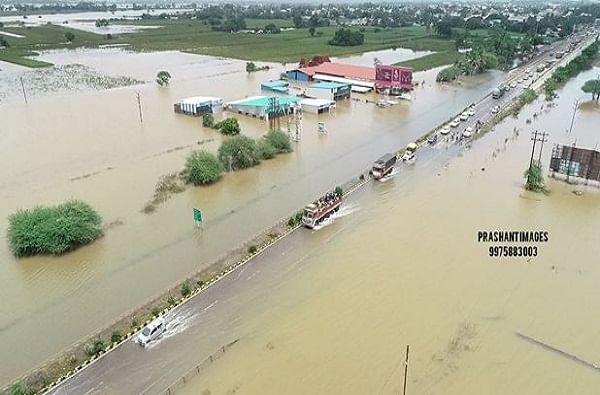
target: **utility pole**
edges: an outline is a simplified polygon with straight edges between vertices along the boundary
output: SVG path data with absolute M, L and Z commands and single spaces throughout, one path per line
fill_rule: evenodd
M 532 150 L 531 155 L 529 167 L 529 171 L 530 170 L 533 164 L 533 161 L 536 143 L 538 140 L 538 132 L 539 131 L 535 130 L 532 135 L 531 139 L 533 142 Z M 528 177 L 528 182 L 529 180 L 529 175 Z
M 575 100 L 574 105 L 573 113 L 571 121 L 570 126 L 568 133 L 571 134 L 571 133 L 575 118 L 578 107 L 579 102 L 581 98 L 579 98 Z
M 576 140 L 575 140 L 572 145 L 570 153 L 569 162 L 567 171 L 567 175 L 566 182 L 569 183 L 569 181 L 572 165 L 573 158 L 574 154 L 574 150 L 576 146 Z
M 136 95 L 138 106 L 140 121 L 140 123 L 143 123 L 142 109 L 141 102 L 141 96 L 139 92 L 136 92 Z
M 540 133 L 540 140 L 541 144 L 539 152 L 538 164 L 540 167 L 541 169 L 541 160 L 544 142 L 547 142 L 548 140 L 548 133 L 544 132 Z
M 23 79 L 24 78 L 20 77 L 20 81 L 24 98 L 25 102 L 25 104 L 28 104 L 28 102 L 24 85 Z
M 600 99 L 600 90 L 598 86 L 598 85 L 600 81 L 600 72 L 597 76 L 596 81 L 595 79 L 594 87 L 592 95 L 592 99 L 594 100 L 598 100 L 599 97 Z
M 407 377 L 408 366 L 409 358 L 409 345 L 407 345 L 406 349 L 405 368 L 404 378 L 403 395 L 406 395 Z

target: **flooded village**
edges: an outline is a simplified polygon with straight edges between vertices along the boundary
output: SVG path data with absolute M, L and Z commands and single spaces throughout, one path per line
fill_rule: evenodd
M 467 73 L 443 83 L 438 76 L 451 62 L 422 67 L 414 62 L 442 53 L 434 48 L 356 48 L 354 53 L 300 53 L 295 61 L 227 56 L 176 50 L 138 50 L 124 46 L 57 48 L 42 51 L 34 60 L 55 65 L 38 69 L 0 61 L 0 149 L 4 172 L 0 173 L 1 235 L 7 241 L 0 244 L 0 355 L 0 380 L 8 393 L 42 383 L 35 391 L 54 394 L 403 393 L 506 393 L 593 394 L 597 386 L 600 343 L 595 336 L 596 269 L 599 192 L 591 169 L 585 174 L 557 158 L 557 145 L 597 150 L 600 107 L 581 87 L 600 73 L 595 53 L 591 66 L 550 87 L 556 69 L 577 60 L 598 38 L 594 22 L 545 44 L 515 65 Z M 21 210 L 58 205 L 71 199 L 88 203 L 102 216 L 102 237 L 65 253 L 15 256 L 9 241 L 10 216 Z M 192 153 L 201 150 L 220 156 L 223 144 L 233 138 L 210 126 L 197 112 L 212 113 L 215 123 L 234 117 L 243 135 L 262 142 L 270 129 L 281 129 L 293 150 L 244 169 L 236 169 L 235 152 L 221 163 L 224 173 L 217 182 L 199 186 L 183 182 L 159 197 L 160 180 L 178 179 Z M 546 242 L 481 242 L 478 232 L 548 232 Z M 400 92 L 378 91 L 376 70 L 411 70 L 410 81 Z M 374 162 L 388 152 L 396 158 L 391 172 L 377 181 L 370 177 Z M 304 206 L 333 210 L 308 228 L 300 226 Z M 544 178 L 543 193 L 530 190 L 524 172 L 539 164 Z M 143 348 L 137 344 L 147 322 L 160 322 L 165 328 Z M 100 341 L 103 346 L 86 359 L 73 350 Z M 280 34 L 311 36 L 308 24 Z M 532 135 L 535 131 L 548 133 L 532 153 Z M 165 87 L 155 80 L 162 69 L 172 76 Z M 528 249 L 500 256 L 503 246 Z M 414 156 L 403 156 L 409 144 L 414 144 Z M 93 25 L 85 17 L 70 24 Z M 259 70 L 247 70 L 250 60 Z M 535 97 L 522 99 L 531 89 Z

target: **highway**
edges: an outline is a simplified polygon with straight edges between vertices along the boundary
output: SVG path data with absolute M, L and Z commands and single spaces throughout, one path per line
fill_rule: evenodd
M 302 261 L 292 260 L 287 251 L 306 251 L 305 255 L 315 254 L 324 237 L 311 232 L 298 231 L 280 241 L 246 265 L 242 266 L 201 293 L 187 303 L 175 309 L 166 316 L 167 331 L 160 339 L 144 349 L 132 340 L 126 342 L 48 392 L 53 395 L 80 394 L 162 394 L 183 375 L 223 346 L 238 339 L 242 339 L 258 329 L 256 320 L 240 317 L 259 316 L 268 310 L 274 311 L 287 309 L 284 302 L 269 300 L 269 290 L 285 286 L 287 280 L 302 269 Z M 473 106 L 474 115 L 452 130 L 461 133 L 468 126 L 474 127 L 477 120 L 485 122 L 493 116 L 491 110 L 495 105 L 505 106 L 522 93 L 523 87 L 511 88 L 501 99 L 495 99 L 489 94 Z M 509 73 L 505 81 L 506 85 L 524 77 L 527 68 L 535 71 L 537 65 L 547 60 L 557 51 L 567 49 L 571 43 L 568 39 L 553 44 L 525 64 Z M 565 62 L 575 56 L 590 40 L 586 39 L 573 51 L 558 62 L 553 67 Z M 360 198 L 360 192 L 355 196 L 350 196 L 350 200 Z M 433 155 L 432 149 L 422 155 Z M 552 70 L 547 70 L 543 75 L 549 75 Z M 451 141 L 451 134 L 444 138 Z
M 526 82 L 531 83 L 531 87 L 537 87 L 542 85 L 544 80 L 548 78 L 556 67 L 564 65 L 581 53 L 582 49 L 589 45 L 595 36 L 595 32 L 586 39 L 580 35 L 575 35 L 564 40 L 558 41 L 546 46 L 537 54 L 532 57 L 529 61 L 510 71 L 503 85 L 509 87 L 516 82 L 516 87 L 510 88 L 501 98 L 497 99 L 492 97 L 491 92 L 470 109 L 476 114 L 470 116 L 468 120 L 460 122 L 459 126 L 451 128 L 452 133 L 439 140 L 440 141 L 450 142 L 457 141 L 461 142 L 468 139 L 460 138 L 466 128 L 470 127 L 476 132 L 476 123 L 479 121 L 485 124 L 496 114 L 491 111 L 494 107 L 499 106 L 501 110 L 508 105 L 525 90 L 523 86 Z M 540 64 L 544 64 L 550 59 L 554 61 L 551 67 L 546 67 L 544 71 L 540 73 L 536 73 L 536 69 Z M 581 43 L 571 51 L 568 51 L 572 41 L 577 39 L 582 39 Z M 526 75 L 528 70 L 538 75 L 538 78 L 534 81 Z M 565 55 L 559 60 L 555 59 L 555 54 L 560 51 L 564 51 Z M 456 117 L 458 120 L 459 113 Z

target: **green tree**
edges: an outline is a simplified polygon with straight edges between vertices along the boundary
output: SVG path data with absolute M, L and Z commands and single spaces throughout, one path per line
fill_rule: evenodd
M 535 192 L 545 192 L 546 190 L 545 185 L 545 181 L 543 175 L 542 170 L 538 163 L 534 163 L 529 169 L 525 171 L 524 177 L 526 178 L 526 182 L 525 189 Z
M 99 28 L 101 27 L 105 27 L 109 26 L 109 20 L 107 19 L 102 18 L 95 21 L 95 26 Z
M 102 236 L 102 220 L 100 216 L 91 206 L 84 202 L 75 200 L 71 200 L 57 206 L 49 207 L 36 207 L 32 209 L 18 211 L 9 217 L 8 237 L 9 245 L 13 254 L 18 257 L 40 254 L 48 254 L 59 255 L 93 241 Z
M 316 28 L 313 26 L 312 25 L 309 29 L 309 32 L 311 36 L 314 36 L 316 31 Z
M 239 122 L 236 118 L 226 118 L 226 119 L 216 124 L 215 123 L 215 128 L 219 129 L 220 132 L 225 135 L 232 136 L 240 134 L 241 128 Z
M 257 70 L 257 68 L 254 62 L 248 61 L 250 62 L 246 62 L 246 71 L 249 73 L 253 72 Z
M 274 158 L 276 155 L 276 150 L 271 144 L 269 141 L 263 138 L 263 139 L 258 140 L 256 144 L 256 152 L 258 157 L 262 160 L 266 160 Z
M 445 37 L 451 37 L 453 32 L 451 24 L 447 21 L 443 20 L 438 22 L 435 26 L 435 30 L 438 35 Z
M 25 385 L 22 383 L 16 383 L 10 387 L 10 395 L 27 395 L 30 393 L 27 389 Z
M 281 131 L 272 130 L 265 135 L 265 139 L 273 146 L 277 154 L 282 153 L 288 153 L 293 151 L 290 141 L 289 136 L 285 133 Z
M 279 27 L 272 23 L 268 23 L 263 30 L 266 33 L 275 34 L 279 34 L 281 31 Z
M 260 164 L 260 159 L 257 154 L 256 141 L 246 136 L 240 135 L 231 138 L 222 143 L 218 151 L 218 158 L 227 170 L 238 170 L 254 166 Z
M 170 79 L 172 78 L 169 72 L 164 70 L 157 72 L 156 80 L 157 84 L 161 87 L 165 87 L 169 85 Z
M 336 31 L 333 38 L 327 42 L 329 45 L 338 46 L 353 46 L 362 45 L 364 42 L 364 34 L 360 31 L 355 31 L 348 29 L 341 28 Z
M 293 23 L 295 28 L 300 28 L 304 27 L 304 22 L 303 18 L 299 15 L 295 15 L 293 18 Z
M 7 40 L 3 37 L 0 37 L 0 47 L 2 47 L 9 48 L 10 46 L 10 45 Z
M 204 114 L 202 118 L 202 125 L 205 127 L 213 128 L 215 124 L 213 114 L 209 113 L 208 114 Z
M 583 92 L 592 94 L 592 100 L 599 101 L 600 97 L 600 79 L 593 79 L 585 82 L 581 89 Z
M 213 183 L 219 180 L 222 176 L 224 169 L 221 163 L 214 154 L 206 151 L 194 151 L 187 157 L 184 172 L 185 177 L 187 181 L 195 185 L 205 185 Z
M 75 38 L 75 35 L 71 31 L 67 31 L 64 35 L 66 39 L 70 42 L 73 42 Z

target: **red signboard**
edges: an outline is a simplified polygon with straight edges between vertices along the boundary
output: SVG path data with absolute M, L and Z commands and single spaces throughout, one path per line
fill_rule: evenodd
M 390 88 L 412 89 L 412 69 L 388 65 L 376 65 L 375 73 L 376 79 L 376 86 L 381 89 Z

